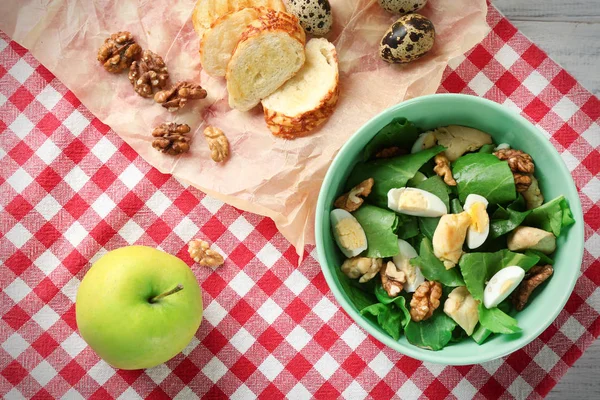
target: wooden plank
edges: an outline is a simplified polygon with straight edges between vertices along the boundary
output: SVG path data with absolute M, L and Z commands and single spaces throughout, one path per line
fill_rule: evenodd
M 512 20 L 516 27 L 531 40 L 548 53 L 551 57 L 568 71 L 586 88 L 596 95 L 600 95 L 600 74 L 598 65 L 600 57 L 600 23 L 587 24 L 585 23 L 563 22 L 518 21 Z
M 594 0 L 549 0 L 535 1 L 531 0 L 527 1 L 521 0 L 496 0 L 492 3 L 502 11 L 510 20 L 538 20 L 584 22 L 600 22 L 600 4 Z
M 575 400 L 588 400 L 598 398 L 600 391 L 600 381 L 597 376 L 600 371 L 600 341 L 596 341 L 588 348 L 584 354 L 564 376 L 547 397 L 548 400 L 562 400 L 566 399 Z

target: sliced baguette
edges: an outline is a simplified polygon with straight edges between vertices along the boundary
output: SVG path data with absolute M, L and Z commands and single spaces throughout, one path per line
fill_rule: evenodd
M 247 26 L 266 12 L 264 8 L 258 8 L 248 7 L 232 13 L 227 14 L 217 19 L 211 26 L 211 28 L 205 31 L 200 44 L 200 58 L 203 69 L 210 75 L 215 76 L 225 76 L 227 65 L 235 48 Z
M 334 111 L 338 100 L 339 92 L 339 78 L 337 54 L 333 44 L 322 38 L 308 40 L 306 47 L 306 62 L 294 77 L 289 80 L 276 91 L 262 101 L 266 123 L 274 135 L 290 139 L 305 135 L 326 121 Z
M 226 76 L 230 107 L 243 111 L 248 111 L 259 103 L 263 99 L 275 91 L 288 80 L 295 75 L 305 62 L 305 34 L 296 17 L 286 13 L 271 10 L 250 24 L 242 35 L 227 66 Z
M 197 0 L 195 7 L 192 14 L 193 27 L 201 38 L 205 31 L 210 28 L 213 22 L 220 17 L 233 12 L 249 7 L 262 7 L 279 11 L 286 11 L 285 6 L 281 0 Z

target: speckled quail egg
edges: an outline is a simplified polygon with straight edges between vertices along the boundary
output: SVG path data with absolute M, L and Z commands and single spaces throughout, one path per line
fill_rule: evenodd
M 288 12 L 294 15 L 298 18 L 300 25 L 304 28 L 306 32 L 314 36 L 324 36 L 329 32 L 332 26 L 333 20 L 330 3 L 329 0 L 288 0 L 287 5 Z
M 377 0 L 382 8 L 391 13 L 398 14 L 404 14 L 417 11 L 426 6 L 427 0 Z
M 489 309 L 497 306 L 511 294 L 523 280 L 525 273 L 524 269 L 518 266 L 509 266 L 502 269 L 495 274 L 494 275 L 487 284 L 483 294 L 484 306 Z
M 486 209 L 488 205 L 488 201 L 482 196 L 475 194 L 469 194 L 466 198 L 463 208 L 465 212 L 467 212 L 471 218 L 471 222 L 468 228 L 466 242 L 469 249 L 474 249 L 482 246 L 489 234 L 490 226 L 490 220 Z
M 429 192 L 415 188 L 400 188 L 398 189 L 392 189 L 388 191 L 388 208 L 399 213 L 413 216 L 424 217 L 439 217 L 448 213 L 447 207 L 439 197 Z
M 345 210 L 341 209 L 333 209 L 330 214 L 330 219 L 334 238 L 341 251 L 346 257 L 351 258 L 357 256 L 365 250 L 367 249 L 367 239 L 364 230 L 356 218 L 352 214 Z
M 380 55 L 384 61 L 391 63 L 407 63 L 415 60 L 426 54 L 433 46 L 435 38 L 435 29 L 431 21 L 427 18 L 419 14 L 413 13 L 402 16 L 393 23 L 383 37 L 380 44 Z

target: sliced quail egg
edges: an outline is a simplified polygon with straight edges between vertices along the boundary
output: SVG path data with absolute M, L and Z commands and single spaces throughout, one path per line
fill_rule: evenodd
M 415 188 L 401 188 L 397 189 L 391 189 L 388 193 L 388 208 L 399 213 L 413 216 L 424 217 L 439 217 L 448 213 L 447 207 L 440 198 L 433 194 L 423 190 Z
M 465 200 L 464 206 L 464 210 L 468 213 L 471 218 L 471 222 L 467 232 L 466 242 L 469 249 L 474 249 L 480 247 L 485 241 L 489 235 L 490 223 L 489 216 L 487 213 L 486 209 L 488 205 L 488 201 L 482 196 L 475 194 L 469 194 Z
M 416 153 L 423 150 L 431 148 L 435 145 L 437 140 L 433 131 L 429 131 L 419 135 L 417 139 L 413 145 L 411 149 L 411 153 Z
M 411 293 L 415 291 L 425 279 L 419 267 L 415 266 L 410 263 L 410 259 L 417 257 L 419 255 L 414 248 L 407 242 L 401 239 L 398 239 L 399 254 L 393 257 L 393 262 L 398 270 L 404 272 L 406 279 L 406 283 L 404 283 L 403 288 L 406 292 Z
M 367 249 L 367 240 L 366 235 L 361 225 L 353 215 L 347 211 L 342 209 L 335 209 L 330 212 L 330 217 L 334 238 L 341 251 L 346 257 L 351 258 L 357 256 L 365 250 Z
M 525 275 L 524 269 L 518 266 L 509 266 L 502 269 L 495 274 L 487 284 L 484 293 L 484 306 L 489 309 L 497 306 L 511 294 L 521 282 Z

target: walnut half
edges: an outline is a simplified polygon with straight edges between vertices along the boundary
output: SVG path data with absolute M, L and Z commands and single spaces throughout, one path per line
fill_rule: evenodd
M 531 176 L 534 172 L 535 168 L 532 157 L 528 154 L 520 150 L 510 149 L 501 149 L 493 153 L 499 160 L 507 161 L 507 162 L 513 174 L 517 192 L 526 192 L 532 182 Z
M 414 293 L 410 303 L 410 314 L 413 321 L 418 322 L 430 318 L 435 310 L 439 307 L 442 293 L 442 287 L 440 283 L 435 281 L 424 281 L 417 289 Z
M 154 96 L 154 100 L 171 112 L 177 111 L 185 106 L 188 100 L 197 99 L 203 99 L 207 97 L 207 92 L 201 86 L 187 82 L 179 82 L 173 87 L 169 89 L 157 92 Z
M 153 96 L 154 89 L 163 89 L 165 86 L 169 76 L 167 67 L 161 57 L 149 50 L 145 50 L 142 55 L 141 59 L 138 61 L 134 61 L 131 65 L 128 77 L 135 90 L 140 96 L 148 98 Z
M 209 148 L 211 152 L 211 158 L 216 162 L 221 162 L 226 160 L 229 156 L 229 143 L 226 137 L 222 131 L 218 128 L 211 126 L 207 126 L 203 132 L 208 144 Z
M 442 153 L 435 156 L 434 160 L 436 164 L 433 170 L 436 174 L 442 178 L 447 185 L 456 187 L 457 183 L 453 177 L 450 167 L 448 158 Z
M 374 178 L 370 178 L 363 181 L 346 193 L 341 196 L 335 201 L 334 206 L 345 210 L 349 212 L 352 212 L 358 209 L 363 204 L 364 200 L 371 192 L 374 182 Z
M 155 149 L 170 155 L 177 155 L 189 151 L 190 145 L 189 147 L 190 138 L 185 135 L 190 132 L 190 127 L 186 124 L 178 124 L 173 122 L 171 123 L 164 123 L 155 128 L 151 135 L 156 139 L 153 140 L 152 145 Z
M 205 241 L 198 239 L 193 239 L 188 246 L 188 251 L 192 259 L 196 262 L 203 266 L 207 266 L 214 269 L 222 265 L 224 262 L 223 256 L 214 250 L 210 249 L 210 245 Z
M 380 272 L 382 283 L 383 288 L 387 293 L 390 298 L 394 298 L 398 296 L 402 290 L 403 286 L 406 282 L 407 278 L 405 272 L 398 269 L 392 261 L 388 261 L 385 268 L 382 268 Z
M 134 59 L 138 57 L 142 50 L 140 46 L 135 41 L 131 33 L 127 31 L 121 31 L 111 35 L 108 39 L 106 39 L 98 51 L 97 58 L 98 60 L 108 72 L 115 73 L 121 72 L 129 67 L 134 60 Z

